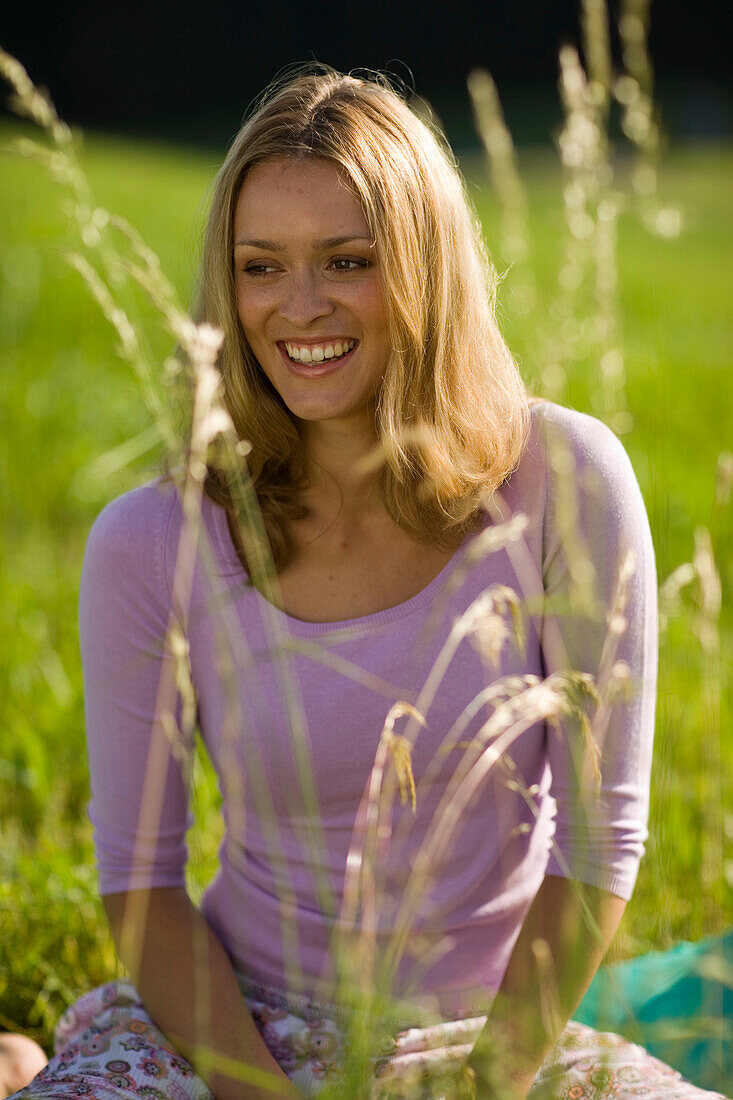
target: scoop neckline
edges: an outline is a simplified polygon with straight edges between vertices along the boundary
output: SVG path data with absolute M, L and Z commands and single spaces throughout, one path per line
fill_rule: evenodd
M 269 600 L 255 587 L 247 588 L 263 611 L 267 611 L 287 627 L 291 633 L 306 637 L 337 633 L 344 631 L 353 632 L 392 623 L 423 608 L 432 602 L 434 596 L 463 558 L 471 542 L 492 521 L 486 512 L 482 517 L 482 525 L 475 531 L 469 532 L 448 561 L 426 586 L 407 600 L 388 608 L 365 615 L 343 620 L 335 620 L 327 622 L 315 622 L 299 619 L 283 611 Z M 221 571 L 225 576 L 246 578 L 246 573 L 240 561 L 230 533 L 225 509 L 204 496 L 204 506 L 210 511 L 211 525 L 218 557 L 223 567 Z

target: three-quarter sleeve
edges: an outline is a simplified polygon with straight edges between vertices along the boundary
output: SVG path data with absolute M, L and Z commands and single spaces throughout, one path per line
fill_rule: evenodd
M 556 802 L 555 837 L 546 873 L 570 877 L 629 899 L 647 836 L 650 771 L 655 709 L 657 661 L 657 581 L 650 531 L 642 496 L 626 452 L 614 434 L 597 419 L 554 406 L 545 406 L 544 424 L 547 447 L 547 493 L 543 531 L 543 579 L 545 599 L 542 627 L 542 654 L 546 675 L 574 670 L 590 674 L 596 682 L 601 701 L 588 704 L 589 730 L 571 716 L 547 727 L 548 754 L 552 773 L 551 792 Z
M 186 775 L 178 730 L 178 703 L 172 659 L 166 648 L 172 602 L 166 573 L 165 548 L 176 493 L 151 484 L 113 501 L 97 518 L 87 542 L 80 591 L 80 636 L 84 685 L 86 726 L 92 796 L 89 811 L 93 825 L 101 893 L 183 885 L 186 857 L 185 834 L 188 825 Z

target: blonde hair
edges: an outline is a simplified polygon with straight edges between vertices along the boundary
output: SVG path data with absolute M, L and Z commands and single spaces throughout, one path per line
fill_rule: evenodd
M 217 178 L 205 237 L 199 288 L 198 319 L 213 322 L 225 332 L 220 361 L 226 403 L 240 437 L 251 444 L 247 471 L 257 494 L 276 570 L 283 568 L 293 552 L 287 522 L 307 514 L 298 496 L 309 480 L 296 420 L 264 375 L 244 337 L 236 307 L 233 259 L 233 213 L 241 187 L 251 167 L 272 158 L 320 158 L 339 167 L 361 204 L 374 239 L 383 279 L 391 349 L 377 401 L 375 424 L 379 450 L 378 489 L 390 516 L 416 540 L 450 546 L 478 523 L 481 499 L 501 484 L 518 463 L 528 435 L 528 402 L 524 384 L 494 319 L 496 279 L 452 156 L 443 142 L 382 78 L 360 79 L 320 66 L 317 71 L 302 72 L 267 89 L 235 138 Z M 212 500 L 231 508 L 231 496 L 223 470 L 211 460 L 205 488 Z

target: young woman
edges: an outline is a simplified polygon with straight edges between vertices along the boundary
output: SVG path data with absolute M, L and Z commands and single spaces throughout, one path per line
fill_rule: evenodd
M 702 1096 L 638 1047 L 568 1022 L 619 924 L 645 842 L 656 670 L 656 580 L 648 525 L 633 471 L 617 439 L 595 419 L 528 397 L 493 317 L 493 278 L 458 175 L 440 141 L 388 86 L 322 69 L 271 88 L 240 131 L 218 176 L 206 237 L 198 317 L 222 329 L 223 400 L 239 435 L 272 553 L 275 578 L 258 564 L 262 539 L 245 522 L 225 468 L 212 458 L 195 536 L 173 483 L 164 479 L 127 494 L 104 509 L 89 538 L 81 594 L 81 632 L 94 823 L 102 894 L 118 949 L 135 983 L 113 983 L 84 997 L 60 1022 L 57 1054 L 22 1097 L 309 1097 L 333 1080 L 344 1097 L 364 1095 L 342 1072 L 366 990 L 387 985 L 394 1004 L 365 1023 L 374 1094 L 416 1096 L 507 1096 Z M 198 909 L 183 889 L 193 708 L 221 784 L 226 828 L 218 874 Z

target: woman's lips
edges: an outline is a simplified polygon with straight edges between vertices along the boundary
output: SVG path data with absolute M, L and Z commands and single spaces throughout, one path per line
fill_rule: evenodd
M 284 342 L 278 342 L 278 347 L 284 361 L 290 372 L 299 377 L 314 379 L 336 372 L 343 365 L 348 362 L 359 346 L 358 341 L 354 347 L 337 359 L 325 359 L 321 362 L 304 363 L 291 359 L 286 350 Z

